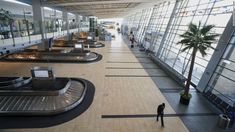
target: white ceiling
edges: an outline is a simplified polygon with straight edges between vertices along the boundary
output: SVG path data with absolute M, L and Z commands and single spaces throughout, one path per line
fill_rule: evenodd
M 154 3 L 159 2 L 164 0 L 42 0 L 43 2 L 43 6 L 52 7 L 57 7 L 62 8 L 70 12 L 88 16 L 96 16 L 100 18 L 111 18 L 122 17 L 126 15 L 129 11 L 141 6 L 146 5 L 144 4 L 149 5 L 150 3 Z

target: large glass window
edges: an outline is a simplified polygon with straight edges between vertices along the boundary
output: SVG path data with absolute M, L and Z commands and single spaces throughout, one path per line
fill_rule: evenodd
M 149 21 L 150 15 L 151 17 L 152 8 L 148 9 L 146 9 L 142 10 L 141 16 L 140 19 L 137 30 L 136 35 L 136 37 L 135 37 L 137 41 L 137 42 L 141 43 L 144 37 L 145 31 L 147 27 L 147 25 Z
M 215 25 L 213 32 L 221 35 L 225 29 L 226 25 L 232 14 L 233 8 L 233 0 L 180 0 L 176 2 L 174 1 L 160 3 L 157 5 L 155 5 L 152 11 L 145 9 L 140 13 L 133 14 L 126 19 L 130 22 L 130 17 L 135 17 L 134 23 L 128 24 L 132 27 L 137 27 L 136 36 L 138 41 L 141 42 L 146 32 L 154 32 L 156 33 L 152 41 L 152 45 L 150 49 L 155 53 L 155 55 L 178 72 L 187 78 L 191 57 L 191 51 L 190 50 L 183 53 L 181 52 L 182 46 L 176 43 L 181 40 L 180 35 L 184 33 L 188 28 L 189 23 L 192 22 L 198 24 L 201 20 L 202 25 L 207 24 L 211 24 Z M 207 56 L 203 57 L 198 53 L 196 57 L 192 80 L 192 81 L 196 86 L 200 80 L 211 57 L 215 50 L 207 50 Z M 216 47 L 220 37 L 218 37 L 216 42 L 211 45 L 214 47 Z M 175 12 L 173 15 L 172 12 L 175 6 Z M 169 24 L 170 18 L 171 20 Z M 163 37 L 165 38 L 163 41 Z
M 209 91 L 210 91 L 215 94 L 221 98 L 226 102 L 232 106 L 234 106 L 235 104 L 235 49 L 235 41 L 234 43 L 235 37 L 235 32 L 230 41 L 223 56 L 220 60 L 220 62 L 217 67 L 216 71 L 214 72 L 212 77 L 208 85 L 206 90 Z
M 154 31 L 154 38 L 152 43 L 152 47 L 150 47 L 153 52 L 156 52 L 158 49 L 165 31 L 170 18 L 175 4 L 175 2 L 170 2 L 170 1 L 168 2 L 164 2 L 154 6 L 152 14 L 146 32 L 151 33 L 151 32 L 153 33 Z
M 135 35 L 136 35 L 136 31 L 137 31 L 139 25 L 139 21 L 141 16 L 141 12 L 137 12 L 135 13 L 130 15 L 125 18 L 124 19 L 123 28 L 127 28 L 125 29 L 123 29 L 126 34 L 129 34 L 131 30 L 134 34 Z
M 222 34 L 226 25 L 228 21 L 231 16 L 233 8 L 232 9 L 233 0 L 182 0 L 184 1 L 179 1 L 178 6 L 170 24 L 169 30 L 166 33 L 166 38 L 164 42 L 162 42 L 162 49 L 154 49 L 161 53 L 158 57 L 181 74 L 187 77 L 188 73 L 191 56 L 191 51 L 186 51 L 186 53 L 181 53 L 182 46 L 176 44 L 181 38 L 178 36 L 186 31 L 190 22 L 198 24 L 201 20 L 202 25 L 207 24 L 213 24 L 216 26 L 213 32 L 215 33 Z M 198 53 L 196 59 L 193 73 L 192 82 L 197 85 L 210 59 L 214 51 L 212 50 L 207 51 L 208 55 L 204 58 Z M 211 46 L 216 47 L 217 41 Z

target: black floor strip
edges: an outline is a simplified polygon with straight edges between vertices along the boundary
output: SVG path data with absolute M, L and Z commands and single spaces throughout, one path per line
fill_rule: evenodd
M 139 52 L 139 50 L 131 50 L 119 49 L 109 49 L 109 52 L 114 52 L 112 51 L 119 52 L 131 52 L 131 51 L 135 52 Z
M 105 75 L 105 77 L 167 77 L 169 76 L 163 75 Z
M 159 90 L 163 93 L 177 93 L 183 90 L 184 89 L 179 87 L 177 88 L 159 88 Z M 198 92 L 195 90 L 191 90 L 190 88 L 190 92 Z
M 134 56 L 137 58 L 151 58 L 148 56 Z
M 152 62 L 127 62 L 115 61 L 107 61 L 107 63 L 140 63 L 151 64 L 155 64 Z
M 166 88 L 159 88 L 162 93 L 177 93 L 182 90 L 184 89 L 181 88 L 170 88 L 172 89 Z
M 106 52 L 109 53 L 118 53 L 131 54 L 145 54 L 143 53 L 139 52 L 141 53 L 137 52 L 139 53 L 133 52 Z
M 101 118 L 152 118 L 158 116 L 155 114 L 138 114 L 134 115 L 102 115 Z M 174 117 L 189 116 L 217 116 L 217 114 L 215 113 L 180 113 L 176 114 L 164 114 L 164 117 Z
M 159 68 L 141 68 L 127 67 L 106 67 L 106 69 L 161 69 Z

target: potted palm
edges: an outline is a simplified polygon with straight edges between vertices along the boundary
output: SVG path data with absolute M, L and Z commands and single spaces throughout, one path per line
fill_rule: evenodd
M 181 35 L 179 36 L 183 39 L 176 44 L 181 44 L 185 47 L 180 51 L 183 52 L 184 52 L 188 50 L 192 50 L 191 61 L 188 75 L 184 91 L 180 93 L 180 103 L 187 105 L 189 104 L 191 98 L 191 94 L 189 92 L 191 81 L 194 65 L 197 52 L 200 52 L 202 56 L 203 57 L 207 55 L 206 51 L 209 49 L 215 49 L 210 45 L 217 39 L 215 38 L 219 35 L 217 34 L 211 33 L 211 30 L 216 26 L 212 25 L 201 25 L 201 23 L 200 21 L 198 25 L 191 23 L 190 23 L 187 31 Z

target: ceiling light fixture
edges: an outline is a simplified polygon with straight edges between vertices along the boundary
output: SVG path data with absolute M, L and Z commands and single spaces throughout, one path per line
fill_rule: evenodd
M 31 5 L 21 2 L 20 2 L 16 0 L 4 0 L 4 1 L 13 3 L 27 6 L 31 6 Z

